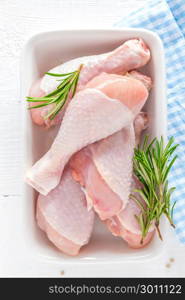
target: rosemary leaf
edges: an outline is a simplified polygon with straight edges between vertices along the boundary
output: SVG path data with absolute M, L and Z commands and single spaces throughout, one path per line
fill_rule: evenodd
M 62 77 L 70 75 L 74 73 L 75 72 L 72 72 L 60 74 L 48 72 L 45 73 L 45 74 L 56 77 Z

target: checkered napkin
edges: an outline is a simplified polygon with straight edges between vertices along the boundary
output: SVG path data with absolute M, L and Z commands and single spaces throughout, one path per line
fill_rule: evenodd
M 176 201 L 174 212 L 174 222 L 176 225 L 176 233 L 181 242 L 185 244 L 185 0 L 153 0 L 151 1 L 147 1 L 146 5 L 136 11 L 133 11 L 132 13 L 115 25 L 118 27 L 136 27 L 145 28 L 155 32 L 159 35 L 163 42 L 165 53 L 167 77 L 167 89 L 168 111 L 168 136 L 174 136 L 175 142 L 181 144 L 177 149 L 178 158 L 171 172 L 169 180 L 171 185 L 176 187 L 176 191 L 174 192 L 172 202 Z

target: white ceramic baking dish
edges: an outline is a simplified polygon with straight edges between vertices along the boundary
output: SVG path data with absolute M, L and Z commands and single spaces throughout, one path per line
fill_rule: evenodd
M 22 59 L 21 88 L 21 95 L 23 100 L 28 94 L 28 90 L 33 82 L 51 68 L 68 60 L 80 56 L 97 54 L 109 51 L 122 44 L 124 40 L 141 36 L 151 49 L 152 58 L 144 69 L 145 74 L 148 74 L 153 79 L 153 87 L 146 105 L 144 109 L 147 111 L 150 117 L 150 123 L 148 131 L 151 136 L 166 136 L 166 106 L 165 83 L 165 72 L 164 53 L 162 43 L 158 36 L 152 32 L 141 29 L 126 29 L 96 30 L 77 30 L 48 32 L 42 33 L 31 38 L 25 46 Z M 65 273 L 69 276 L 84 276 L 83 267 L 88 276 L 122 276 L 127 274 L 128 262 L 130 263 L 130 268 L 134 268 L 135 262 L 143 262 L 147 261 L 158 255 L 162 250 L 164 244 L 156 237 L 146 248 L 138 250 L 130 249 L 122 239 L 113 237 L 100 222 L 97 221 L 90 243 L 82 249 L 79 256 L 75 257 L 70 257 L 63 254 L 53 247 L 46 237 L 44 233 L 39 230 L 35 222 L 35 200 L 36 194 L 31 187 L 25 186 L 24 198 L 22 203 L 23 217 L 21 232 L 25 247 L 32 257 L 43 266 L 49 263 L 53 266 L 57 264 L 66 271 L 71 265 L 76 266 L 74 274 Z M 48 148 L 57 129 L 53 129 L 47 131 L 32 124 L 30 117 L 25 105 L 23 113 L 25 117 L 25 169 L 29 168 Z M 108 264 L 111 270 L 110 274 L 100 272 L 100 268 L 102 264 Z M 115 264 L 119 264 L 121 269 L 115 273 Z M 135 276 L 140 276 L 139 270 L 136 270 Z M 162 224 L 162 231 L 165 231 L 165 224 Z M 35 270 L 34 277 L 40 273 Z M 56 276 L 60 274 L 52 274 Z

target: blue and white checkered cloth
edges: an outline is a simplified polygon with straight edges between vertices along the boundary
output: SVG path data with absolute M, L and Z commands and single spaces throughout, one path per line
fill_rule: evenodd
M 177 149 L 178 159 L 175 163 L 169 179 L 171 185 L 176 187 L 172 201 L 177 201 L 174 211 L 174 215 L 173 219 L 176 226 L 176 232 L 181 242 L 185 244 L 185 0 L 153 0 L 147 2 L 146 5 L 136 11 L 134 11 L 123 20 L 116 24 L 117 27 L 136 27 L 145 28 L 155 32 L 159 35 L 163 42 L 165 53 L 167 76 L 167 88 L 168 110 L 168 136 L 174 136 L 175 142 L 181 144 Z

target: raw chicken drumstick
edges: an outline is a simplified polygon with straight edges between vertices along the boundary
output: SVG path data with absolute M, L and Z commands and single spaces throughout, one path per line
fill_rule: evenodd
M 118 215 L 111 218 L 105 221 L 109 229 L 115 236 L 119 236 L 123 238 L 127 242 L 130 247 L 135 248 L 139 248 L 143 247 L 148 244 L 151 240 L 153 236 L 155 231 L 154 226 L 152 226 L 141 244 L 142 235 L 141 237 L 141 229 L 135 217 L 140 215 L 141 211 L 139 207 L 133 199 L 129 199 L 127 205 Z M 137 117 L 134 123 L 134 127 L 136 139 L 136 144 L 139 144 L 141 134 L 143 130 L 147 127 L 148 120 L 146 113 L 140 113 Z M 138 193 L 133 192 L 133 190 L 141 188 L 141 184 L 135 176 L 132 177 L 131 191 L 138 199 Z M 141 202 L 141 197 L 140 200 Z
M 82 246 L 88 243 L 93 228 L 94 220 L 94 214 L 93 210 L 88 211 L 85 196 L 81 189 L 79 184 L 72 178 L 71 172 L 68 167 L 64 172 L 60 183 L 57 187 L 46 196 L 40 194 L 37 201 L 37 214 L 36 216 L 38 224 L 41 229 L 45 231 L 50 241 L 61 251 L 67 254 L 72 255 L 77 255 L 79 251 Z
M 60 180 L 64 167 L 74 153 L 86 146 L 107 137 L 131 124 L 133 120 L 143 106 L 148 96 L 148 91 L 144 84 L 137 79 L 128 76 L 114 75 L 103 73 L 91 81 L 96 80 L 97 88 L 87 88 L 77 93 L 69 104 L 65 113 L 63 121 L 56 137 L 50 149 L 27 173 L 27 182 L 43 195 L 47 195 L 51 190 L 57 186 Z
M 84 189 L 88 203 L 88 207 L 93 207 L 101 220 L 105 220 L 117 214 L 126 206 L 130 192 L 130 186 L 132 175 L 132 156 L 134 147 L 135 139 L 133 126 L 131 125 L 105 139 L 91 145 L 81 150 L 72 157 L 70 164 L 73 170 L 73 178 L 80 183 Z
M 123 74 L 128 71 L 138 68 L 144 65 L 149 61 L 150 57 L 150 51 L 142 39 L 132 39 L 125 42 L 120 46 L 114 50 L 110 52 L 98 55 L 88 56 L 84 57 L 76 58 L 56 67 L 48 72 L 55 73 L 66 73 L 74 71 L 78 69 L 81 64 L 84 64 L 80 74 L 77 90 L 81 89 L 93 78 L 98 75 L 102 72 L 119 74 Z M 55 77 L 46 75 L 34 83 L 29 92 L 29 96 L 34 97 L 39 97 L 44 96 L 57 88 L 58 82 Z M 48 127 L 55 124 L 60 123 L 63 116 L 63 112 L 61 112 L 56 116 L 54 120 L 44 120 L 44 116 L 51 110 L 51 106 L 47 106 L 31 110 L 32 121 L 38 125 L 47 125 Z M 36 104 L 30 102 L 31 107 Z

